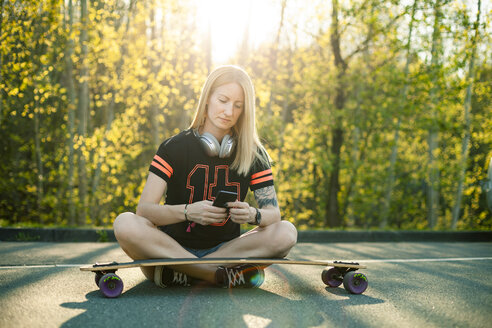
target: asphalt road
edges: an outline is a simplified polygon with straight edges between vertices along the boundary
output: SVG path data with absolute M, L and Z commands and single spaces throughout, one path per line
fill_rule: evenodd
M 369 279 L 369 287 L 363 295 L 350 295 L 342 288 L 326 288 L 319 277 L 323 268 L 314 266 L 274 265 L 266 270 L 266 280 L 260 289 L 223 289 L 207 287 L 158 288 L 144 278 L 138 269 L 125 269 L 117 272 L 125 282 L 125 291 L 118 299 L 105 299 L 96 288 L 93 273 L 79 271 L 78 265 L 104 261 L 128 261 L 128 257 L 113 243 L 82 243 L 0 242 L 0 327 L 189 327 L 438 327 L 489 327 L 492 320 L 492 243 L 335 243 L 331 244 L 299 243 L 288 257 L 297 259 L 356 260 L 369 266 L 365 271 Z

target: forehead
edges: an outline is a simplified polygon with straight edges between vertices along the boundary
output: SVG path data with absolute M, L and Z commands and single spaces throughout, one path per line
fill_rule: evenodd
M 222 95 L 234 100 L 235 101 L 244 101 L 244 93 L 243 89 L 239 84 L 235 82 L 231 82 L 231 83 L 224 84 L 216 88 L 213 94 L 218 95 Z

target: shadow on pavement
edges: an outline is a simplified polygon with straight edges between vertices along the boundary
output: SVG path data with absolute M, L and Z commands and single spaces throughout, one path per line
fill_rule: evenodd
M 284 269 L 273 274 L 280 274 L 290 282 L 288 288 L 291 292 L 280 295 L 264 289 L 223 289 L 205 285 L 189 287 L 157 288 L 151 281 L 144 281 L 127 290 L 118 299 L 107 299 L 97 290 L 86 294 L 87 300 L 80 303 L 74 302 L 60 304 L 65 308 L 86 310 L 84 312 L 66 322 L 63 327 L 82 326 L 88 322 L 96 322 L 102 326 L 136 326 L 207 327 L 221 326 L 230 327 L 265 327 L 273 325 L 280 327 L 301 327 L 327 325 L 331 322 L 340 322 L 340 317 L 348 316 L 347 322 L 354 322 L 350 317 L 350 311 L 343 311 L 353 305 L 367 305 L 383 303 L 383 300 L 364 295 L 351 295 L 342 288 L 313 289 Z
M 3 296 L 7 296 L 7 294 L 13 294 L 18 288 L 22 288 L 26 286 L 26 281 L 36 282 L 45 280 L 49 276 L 60 272 L 60 270 L 64 271 L 71 270 L 68 268 L 62 268 L 56 272 L 48 268 L 46 269 L 33 269 L 28 271 L 24 271 L 11 281 L 9 283 L 8 289 Z M 79 256 L 70 259 L 70 262 L 77 263 L 82 263 L 92 261 L 95 257 L 115 249 L 116 246 L 114 244 L 110 244 L 104 247 L 96 249 L 90 252 L 87 252 Z M 23 251 L 30 248 L 27 246 L 21 249 Z

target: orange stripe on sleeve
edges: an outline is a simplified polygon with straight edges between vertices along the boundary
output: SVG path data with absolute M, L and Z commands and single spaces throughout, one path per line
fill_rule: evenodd
M 155 167 L 165 174 L 170 178 L 171 178 L 172 173 L 164 167 L 159 164 L 155 162 L 152 162 L 151 165 Z
M 154 159 L 157 161 L 161 164 L 172 174 L 173 172 L 173 170 L 171 166 L 163 159 L 160 156 L 156 155 L 155 154 Z
M 251 180 L 253 180 L 257 178 L 268 174 L 272 174 L 272 170 L 271 169 L 267 169 L 267 170 L 256 173 L 251 176 Z
M 267 181 L 273 180 L 273 176 L 267 176 L 265 177 L 256 179 L 251 181 L 250 184 L 251 185 L 259 184 L 260 183 Z

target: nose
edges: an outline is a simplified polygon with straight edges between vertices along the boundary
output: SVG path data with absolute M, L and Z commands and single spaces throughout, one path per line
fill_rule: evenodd
M 233 112 L 233 104 L 230 102 L 228 102 L 228 103 L 224 105 L 224 114 L 228 116 L 232 116 Z

